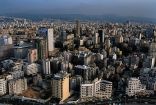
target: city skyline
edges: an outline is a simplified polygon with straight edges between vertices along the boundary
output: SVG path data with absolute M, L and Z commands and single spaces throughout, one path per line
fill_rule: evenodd
M 66 105 L 70 104 L 75 105 L 120 105 L 156 105 L 156 15 L 155 9 L 156 0 L 0 0 L 0 104 L 19 105 Z
M 97 0 L 75 0 L 77 1 L 69 0 L 12 0 L 14 1 L 8 0 L 1 0 L 0 3 L 0 15 L 17 14 L 44 14 L 48 15 L 51 14 L 76 14 L 95 15 L 106 15 L 108 14 L 122 16 L 128 16 L 141 17 L 156 18 L 155 10 L 156 8 L 155 6 L 156 2 L 155 0 L 131 0 Z

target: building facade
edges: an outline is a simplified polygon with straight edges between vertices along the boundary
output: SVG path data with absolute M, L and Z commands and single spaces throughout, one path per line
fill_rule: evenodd
M 85 83 L 81 84 L 80 90 L 80 94 L 81 100 L 86 100 L 88 98 L 92 98 L 94 97 L 104 99 L 109 99 L 112 95 L 112 82 L 104 80 L 100 80 L 96 79 L 91 83 Z
M 128 81 L 128 87 L 126 89 L 126 94 L 129 96 L 133 96 L 137 94 L 138 92 L 142 92 L 141 91 L 146 89 L 146 87 L 145 86 L 141 84 L 140 80 L 137 78 L 130 78 Z
M 0 96 L 6 94 L 7 90 L 7 81 L 3 78 L 1 78 L 0 81 Z
M 70 89 L 69 84 L 69 74 L 68 74 L 65 72 L 61 71 L 60 73 L 54 75 L 54 77 L 52 79 L 52 97 L 54 97 L 58 98 L 62 101 L 63 101 L 69 97 L 70 95 L 69 87 Z
M 11 95 L 16 94 L 16 95 L 20 94 L 24 91 L 27 90 L 27 79 L 25 78 L 21 79 L 13 79 L 9 81 L 8 82 L 8 86 L 9 94 Z

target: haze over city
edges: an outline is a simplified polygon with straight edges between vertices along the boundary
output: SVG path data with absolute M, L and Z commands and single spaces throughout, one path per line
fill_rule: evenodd
M 1 15 L 10 14 L 41 14 L 39 15 L 48 14 L 76 14 L 95 15 L 110 15 L 128 16 L 141 17 L 156 18 L 155 9 L 156 11 L 156 0 L 0 0 L 0 13 Z

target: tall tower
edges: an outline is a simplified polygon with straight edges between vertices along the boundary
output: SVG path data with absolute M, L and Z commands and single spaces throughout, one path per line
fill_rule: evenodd
M 69 85 L 69 74 L 64 71 L 60 71 L 62 72 L 55 74 L 53 78 L 52 79 L 52 84 L 51 82 L 52 88 L 52 96 L 58 98 L 62 100 L 60 101 L 63 101 L 69 97 L 70 96 Z
M 53 28 L 49 29 L 44 27 L 41 27 L 40 29 L 39 27 L 38 34 L 39 37 L 44 37 L 42 38 L 46 39 L 47 43 L 48 54 L 51 55 L 51 54 L 54 49 L 54 41 Z
M 35 47 L 37 48 L 38 56 L 39 59 L 44 59 L 48 58 L 48 52 L 47 43 L 46 39 L 45 39 L 41 37 L 39 38 L 34 39 L 35 41 Z
M 76 20 L 76 36 L 78 36 L 79 38 L 80 34 L 80 21 L 78 20 Z
M 101 29 L 99 30 L 98 30 L 100 41 L 100 43 L 104 43 L 105 33 L 104 35 L 104 31 L 105 30 Z
M 154 29 L 154 42 L 156 42 L 156 31 Z
M 48 38 L 48 49 L 49 53 L 53 51 L 54 49 L 54 42 L 53 29 L 47 29 L 47 32 L 48 36 L 47 34 Z
M 149 55 L 156 58 L 156 32 L 154 30 L 154 39 L 152 43 L 150 43 L 149 50 Z
M 63 28 L 61 30 L 60 39 L 63 43 L 67 38 L 67 33 L 66 32 Z
M 43 70 L 43 74 L 46 75 L 50 75 L 51 73 L 50 60 L 48 59 L 43 59 L 42 62 Z

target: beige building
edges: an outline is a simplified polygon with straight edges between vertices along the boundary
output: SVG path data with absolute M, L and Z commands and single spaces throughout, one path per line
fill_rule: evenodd
M 7 81 L 3 78 L 1 78 L 0 81 L 0 96 L 6 94 L 7 90 Z
M 52 97 L 60 98 L 61 100 L 62 101 L 63 101 L 69 97 L 70 96 L 69 87 L 69 74 L 68 74 L 65 72 L 61 71 L 60 73 L 54 75 L 54 77 L 52 79 Z
M 23 79 L 13 79 L 8 82 L 9 95 L 10 94 L 17 94 L 17 95 L 22 93 L 23 91 L 27 90 L 27 79 L 25 78 Z

